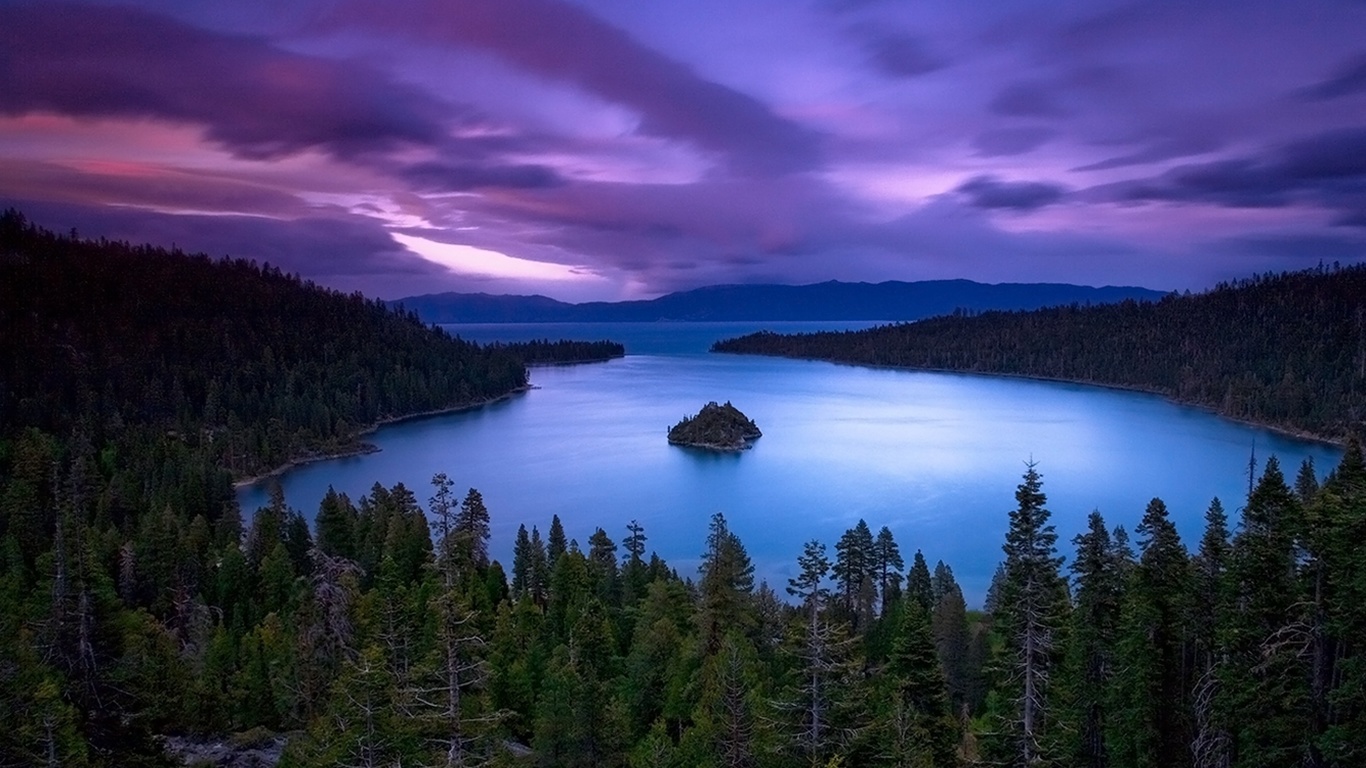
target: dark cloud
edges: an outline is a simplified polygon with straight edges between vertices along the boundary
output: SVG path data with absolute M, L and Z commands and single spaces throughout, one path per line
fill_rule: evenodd
M 182 249 L 187 251 L 267 262 L 289 273 L 300 273 L 323 284 L 345 290 L 364 289 L 364 280 L 377 280 L 366 292 L 372 295 L 385 291 L 383 283 L 440 279 L 448 270 L 410 253 L 393 241 L 384 227 L 375 220 L 357 216 L 317 214 L 290 220 L 255 216 L 168 214 L 141 209 L 46 202 L 10 198 L 0 200 L 0 206 L 15 206 L 36 223 L 62 231 L 75 227 L 81 234 Z
M 987 105 L 991 112 L 1001 115 L 1019 117 L 1060 118 L 1068 115 L 1068 111 L 1059 104 L 1052 89 L 1042 83 L 1033 81 L 1012 83 L 999 91 Z
M 819 135 L 774 113 L 767 105 L 747 94 L 703 78 L 683 64 L 637 42 L 625 32 L 576 7 L 556 0 L 468 0 L 454 4 L 440 0 L 412 0 L 386 4 L 356 3 L 338 15 L 337 22 L 384 30 L 419 40 L 485 49 L 539 77 L 570 82 L 607 100 L 630 107 L 640 114 L 643 133 L 683 139 L 727 156 L 733 169 L 747 172 L 778 173 L 811 169 L 820 166 Z
M 1264 263 L 1280 269 L 1290 268 L 1295 269 L 1311 266 L 1317 263 L 1354 263 L 1366 256 L 1366 236 L 1336 235 L 1296 232 L 1227 238 L 1210 245 L 1211 250 L 1231 254 Z
M 1021 155 L 1038 148 L 1056 135 L 1056 131 L 1040 127 L 1023 127 L 1019 128 L 1005 128 L 989 130 L 977 135 L 972 142 L 978 156 L 988 157 Z
M 419 189 L 438 192 L 471 190 L 485 188 L 535 189 L 556 186 L 563 182 L 554 170 L 542 165 L 460 165 L 437 162 L 427 162 L 406 166 L 397 174 Z
M 1302 91 L 1301 95 L 1308 100 L 1322 101 L 1335 99 L 1366 92 L 1366 53 L 1356 56 L 1340 65 L 1328 78 Z
M 942 69 L 946 66 L 946 61 L 932 53 L 921 39 L 907 34 L 883 34 L 873 35 L 865 42 L 872 61 L 878 70 L 887 75 L 899 78 L 912 78 Z
M 971 204 L 979 208 L 994 209 L 1006 209 L 1024 212 L 1034 210 L 1058 202 L 1066 190 L 1058 185 L 1040 182 L 1013 182 L 1001 181 L 991 176 L 977 176 L 962 184 L 955 190 L 966 197 Z
M 1306 202 L 1342 212 L 1339 223 L 1352 225 L 1366 207 L 1366 127 L 1324 133 L 1275 147 L 1260 157 L 1245 157 L 1177 167 L 1155 178 L 1108 185 L 1100 189 L 1113 198 L 1128 201 L 1197 202 L 1240 208 L 1279 207 Z
M 265 160 L 317 147 L 341 158 L 411 144 L 430 144 L 440 139 L 451 108 L 359 65 L 305 56 L 280 50 L 260 39 L 218 34 L 130 8 L 40 4 L 0 7 L 0 114 L 17 115 L 44 111 L 80 117 L 145 118 L 203 126 L 206 137 L 240 156 Z
M 306 213 L 307 207 L 299 197 L 263 184 L 204 173 L 190 173 L 179 169 L 124 164 L 109 173 L 82 170 L 52 163 L 0 157 L 0 196 L 21 197 L 48 201 L 98 204 L 115 203 L 121 205 L 173 210 L 286 216 Z

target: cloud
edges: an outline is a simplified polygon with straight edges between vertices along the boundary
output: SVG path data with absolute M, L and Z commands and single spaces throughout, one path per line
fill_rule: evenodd
M 438 0 L 412 0 L 386 4 L 354 3 L 334 17 L 337 24 L 381 30 L 424 42 L 480 48 L 540 78 L 571 83 L 607 100 L 630 108 L 640 115 L 640 132 L 685 140 L 724 156 L 732 170 L 749 173 L 784 173 L 820 167 L 820 135 L 775 113 L 769 106 L 750 95 L 702 77 L 682 63 L 641 44 L 625 32 L 576 7 L 556 0 L 467 0 L 455 3 Z
M 1020 128 L 1003 128 L 988 130 L 977 135 L 972 141 L 978 156 L 987 157 L 1010 156 L 1025 154 L 1034 150 L 1056 136 L 1056 131 L 1040 127 L 1022 127 Z
M 315 148 L 342 158 L 440 140 L 452 108 L 362 66 L 287 52 L 256 38 L 215 33 L 131 8 L 39 4 L 0 7 L 0 83 L 0 114 L 17 115 L 48 111 L 78 117 L 144 118 L 203 126 L 206 138 L 241 157 L 267 160 Z
M 882 33 L 871 37 L 865 42 L 873 64 L 883 74 L 898 78 L 912 78 L 942 69 L 946 66 L 946 61 L 932 53 L 921 39 L 911 35 L 894 33 L 890 34 Z
M 1220 148 L 1223 142 L 1211 136 L 1194 135 L 1172 137 L 1154 140 L 1146 146 L 1138 150 L 1101 161 L 1073 168 L 1074 172 L 1084 172 L 1108 170 L 1130 166 L 1152 164 L 1183 157 L 1208 153 Z
M 1343 63 L 1326 79 L 1303 90 L 1301 94 L 1306 100 L 1317 101 L 1327 101 L 1366 92 L 1366 53 L 1358 55 Z
M 166 211 L 187 211 L 286 216 L 307 214 L 308 208 L 298 196 L 268 185 L 235 178 L 135 162 L 112 162 L 86 163 L 84 169 L 48 162 L 0 157 L 0 196 L 62 202 L 146 207 Z
M 1299 203 L 1307 203 L 1341 211 L 1337 224 L 1356 226 L 1362 211 L 1366 211 L 1366 127 L 1325 132 L 1271 148 L 1262 156 L 1249 156 L 1180 166 L 1154 178 L 1122 182 L 1097 188 L 1094 192 L 1123 201 L 1155 201 L 1185 203 L 1204 203 L 1237 208 L 1283 207 Z
M 400 284 L 414 287 L 439 281 L 449 274 L 448 270 L 416 256 L 396 243 L 380 223 L 366 217 L 316 212 L 310 216 L 288 220 L 260 216 L 171 214 L 134 208 L 47 202 L 0 197 L 0 207 L 16 207 L 38 224 L 61 231 L 76 228 L 80 233 L 205 253 L 268 262 L 289 273 L 300 273 L 325 285 L 348 291 L 362 290 L 371 295 L 393 292 Z
M 999 115 L 1019 117 L 1059 118 L 1068 116 L 1068 111 L 1059 104 L 1052 89 L 1041 82 L 1019 82 L 1008 85 L 997 92 L 988 105 L 990 111 Z
M 975 177 L 957 187 L 955 191 L 963 194 L 974 207 L 990 209 L 1007 209 L 1023 212 L 1032 211 L 1057 202 L 1061 199 L 1066 190 L 1059 185 L 1041 182 L 1011 182 L 1001 181 L 992 176 L 985 175 Z
M 515 189 L 531 189 L 551 187 L 563 182 L 554 170 L 542 165 L 457 165 L 434 161 L 409 165 L 398 171 L 398 175 L 419 189 L 440 192 L 469 190 L 493 187 Z

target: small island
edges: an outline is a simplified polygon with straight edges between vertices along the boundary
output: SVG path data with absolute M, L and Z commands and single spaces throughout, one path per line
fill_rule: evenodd
M 728 401 L 722 406 L 713 401 L 706 404 L 696 416 L 685 417 L 668 431 L 669 444 L 688 446 L 718 451 L 737 451 L 748 449 L 754 440 L 763 435 L 756 424 Z

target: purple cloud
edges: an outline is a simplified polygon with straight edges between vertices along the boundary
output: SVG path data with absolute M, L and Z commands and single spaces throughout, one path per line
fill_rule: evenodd
M 870 36 L 866 45 L 872 61 L 879 71 L 889 76 L 897 78 L 912 78 L 942 69 L 946 66 L 946 62 L 932 53 L 921 39 L 912 35 L 897 33 L 881 33 Z
M 52 112 L 88 118 L 148 118 L 203 126 L 207 138 L 242 157 L 265 159 L 317 148 L 341 157 L 393 149 L 408 144 L 429 145 L 441 139 L 451 109 L 418 92 L 362 66 L 289 53 L 260 39 L 209 32 L 160 16 L 129 8 L 43 4 L 0 7 L 0 83 L 0 115 Z
M 982 132 L 972 140 L 979 156 L 986 157 L 995 157 L 1021 155 L 1032 151 L 1056 136 L 1057 132 L 1051 129 L 1039 127 L 1019 127 L 994 129 Z
M 1017 82 L 1006 86 L 996 93 L 988 105 L 989 110 L 995 114 L 1014 117 L 1060 118 L 1068 116 L 1068 112 L 1058 101 L 1053 89 L 1042 83 L 1036 82 Z
M 977 176 L 955 188 L 974 206 L 987 209 L 1005 209 L 1024 212 L 1032 211 L 1057 202 L 1061 199 L 1066 190 L 1058 185 L 1040 182 L 1013 182 L 1001 181 L 992 176 Z
M 1337 99 L 1366 92 L 1366 54 L 1360 54 L 1343 63 L 1326 79 L 1306 89 L 1302 92 L 1305 99 L 1323 101 Z
M 682 63 L 645 46 L 625 32 L 572 5 L 554 0 L 467 0 L 451 3 L 435 0 L 415 0 L 381 7 L 356 3 L 337 17 L 340 24 L 363 24 L 428 43 L 475 47 L 486 50 L 539 77 L 570 82 L 611 102 L 622 104 L 640 113 L 642 132 L 690 141 L 706 149 L 723 153 L 733 168 L 741 172 L 782 173 L 809 169 L 820 165 L 820 138 L 817 132 L 776 115 L 770 107 L 754 97 L 702 77 Z
M 1100 189 L 1116 199 L 1131 201 L 1196 202 L 1235 208 L 1277 208 L 1299 203 L 1317 205 L 1339 211 L 1338 224 L 1357 227 L 1366 206 L 1366 127 L 1333 131 L 1297 140 L 1271 149 L 1262 157 L 1250 156 L 1182 166 L 1150 179 L 1118 183 Z

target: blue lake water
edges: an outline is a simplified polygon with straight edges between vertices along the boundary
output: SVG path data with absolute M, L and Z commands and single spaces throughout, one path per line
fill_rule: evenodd
M 433 474 L 444 471 L 461 488 L 479 488 L 493 517 L 491 552 L 507 565 L 517 525 L 546 529 L 558 513 L 569 535 L 584 544 L 597 525 L 619 542 L 630 519 L 644 524 L 649 546 L 685 574 L 694 575 L 712 513 L 722 511 L 755 560 L 757 574 L 781 593 L 805 541 L 816 537 L 829 546 L 860 519 L 892 530 L 908 563 L 916 548 L 952 566 L 972 605 L 980 602 L 998 561 L 1014 491 L 1029 459 L 1038 462 L 1063 555 L 1093 509 L 1132 532 L 1150 498 L 1163 498 L 1189 548 L 1196 546 L 1210 498 L 1220 497 L 1235 524 L 1246 493 L 1249 452 L 1278 457 L 1291 479 L 1304 457 L 1313 457 L 1321 476 L 1337 464 L 1342 452 L 1333 446 L 1296 440 L 1147 395 L 1083 386 L 997 377 L 862 368 L 828 363 L 706 353 L 711 341 L 765 327 L 782 332 L 869 326 L 873 323 L 653 323 L 649 324 L 547 324 L 447 326 L 452 332 L 476 341 L 546 338 L 614 339 L 627 344 L 627 357 L 602 363 L 532 369 L 533 390 L 485 408 L 387 426 L 369 437 L 381 452 L 301 466 L 280 478 L 288 503 L 311 516 L 329 485 L 358 499 L 375 483 L 405 483 L 425 504 Z M 748 452 L 720 455 L 667 445 L 667 428 L 709 400 L 731 401 L 759 424 L 764 434 Z M 248 514 L 266 502 L 264 486 L 241 489 L 238 500 Z

